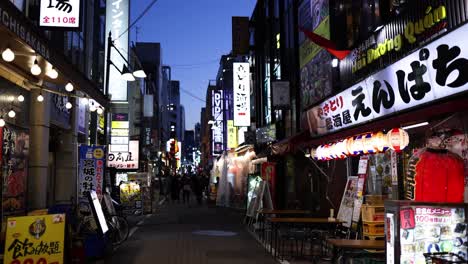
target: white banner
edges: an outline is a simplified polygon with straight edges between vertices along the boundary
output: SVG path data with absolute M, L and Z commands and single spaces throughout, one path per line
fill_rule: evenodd
M 55 0 L 41 0 L 40 3 L 40 12 L 39 25 L 45 27 L 55 27 L 74 28 L 78 28 L 80 25 L 80 0 L 69 0 L 65 1 Z
M 468 49 L 462 36 L 468 35 L 468 24 L 416 51 L 397 62 L 369 77 L 359 83 L 328 99 L 311 109 L 307 113 L 310 130 L 312 134 L 326 134 L 375 119 L 459 93 L 468 90 Z
M 106 6 L 106 48 L 107 46 L 107 38 L 110 31 L 112 34 L 112 38 L 115 46 L 125 58 L 128 61 L 128 53 L 129 39 L 128 32 L 121 34 L 128 28 L 129 22 L 129 0 L 108 0 Z M 110 65 L 109 88 L 109 93 L 111 96 L 111 101 L 127 101 L 127 82 L 121 77 L 121 73 L 114 67 Z M 125 61 L 115 49 L 111 47 L 111 61 L 121 72 Z M 109 51 L 106 50 L 106 58 Z
M 250 126 L 250 67 L 249 63 L 233 63 L 233 80 L 234 120 L 234 126 Z

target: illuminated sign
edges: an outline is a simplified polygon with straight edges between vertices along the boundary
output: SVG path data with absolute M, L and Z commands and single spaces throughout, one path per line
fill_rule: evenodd
M 80 0 L 41 0 L 40 3 L 40 12 L 39 25 L 43 27 L 75 28 L 79 28 L 80 24 Z
M 249 63 L 233 63 L 233 81 L 234 101 L 233 105 L 234 109 L 234 126 L 250 126 L 250 68 Z
M 110 151 L 118 152 L 123 151 L 128 152 L 129 132 L 129 117 L 127 113 L 118 113 L 112 114 L 111 129 L 111 140 Z
M 128 32 L 123 32 L 128 28 L 129 22 L 129 0 L 108 0 L 106 3 L 106 47 L 109 32 L 111 32 L 114 45 L 127 61 L 128 59 L 128 49 L 129 39 Z M 109 93 L 111 96 L 111 101 L 127 101 L 127 82 L 121 77 L 121 73 L 114 67 L 110 67 L 109 80 Z M 125 63 L 125 61 L 115 49 L 111 47 L 111 61 L 118 69 L 122 70 Z M 108 50 L 106 50 L 106 58 L 107 54 Z
M 120 151 L 112 149 L 109 151 L 107 163 L 107 167 L 113 167 L 119 169 L 138 169 L 139 153 L 139 140 L 132 140 L 128 142 L 128 147 L 127 151 Z
M 235 148 L 238 146 L 237 137 L 238 130 L 237 127 L 234 126 L 234 124 L 233 120 L 229 120 L 227 121 L 228 139 L 228 148 Z
M 214 123 L 212 126 L 212 151 L 213 155 L 221 155 L 224 150 L 224 144 L 223 146 L 224 140 L 223 136 L 224 134 L 224 123 L 223 119 L 224 109 L 224 105 L 223 90 L 212 90 L 212 115 L 214 119 Z
M 468 25 L 465 25 L 420 49 L 382 70 L 321 103 L 308 111 L 307 116 L 310 131 L 313 135 L 329 133 L 386 116 L 463 92 L 468 91 L 468 49 L 462 37 L 468 35 Z

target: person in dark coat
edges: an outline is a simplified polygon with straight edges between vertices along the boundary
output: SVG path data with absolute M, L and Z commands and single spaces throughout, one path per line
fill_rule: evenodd
M 181 184 L 178 175 L 174 175 L 172 176 L 171 185 L 171 198 L 173 202 L 180 202 L 180 188 Z

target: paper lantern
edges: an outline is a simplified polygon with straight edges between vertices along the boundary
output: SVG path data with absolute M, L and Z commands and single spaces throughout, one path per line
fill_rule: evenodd
M 372 154 L 377 153 L 378 149 L 374 146 L 374 142 L 373 133 L 367 133 L 361 136 L 363 136 L 363 147 L 364 153 L 367 153 Z
M 335 147 L 335 151 L 334 149 L 337 158 L 342 159 L 346 158 L 348 154 L 347 147 L 347 139 L 343 140 L 336 142 Z
M 364 143 L 365 135 L 359 135 L 354 138 L 353 146 L 352 147 L 354 155 L 365 154 L 367 154 L 367 150 L 365 148 Z
M 356 155 L 359 153 L 354 153 L 354 137 L 350 137 L 346 139 L 347 143 L 346 143 L 348 155 Z
M 399 128 L 394 128 L 387 133 L 387 140 L 389 147 L 397 152 L 401 152 L 404 148 L 408 146 L 409 142 L 409 136 L 407 132 L 403 129 Z
M 324 145 L 320 145 L 316 150 L 316 156 L 318 160 L 324 160 Z
M 423 202 L 441 202 L 462 203 L 464 200 L 464 162 L 459 156 L 445 149 L 433 149 L 427 148 L 419 151 L 410 158 L 408 171 L 406 178 L 406 195 L 408 199 L 412 199 Z
M 379 131 L 379 132 L 373 134 L 372 139 L 373 137 L 373 143 L 375 150 L 376 148 L 378 152 L 385 152 L 388 148 L 387 138 L 385 134 L 383 132 Z
M 317 156 L 317 149 L 313 148 L 311 148 L 310 153 L 310 157 L 317 160 L 318 159 Z

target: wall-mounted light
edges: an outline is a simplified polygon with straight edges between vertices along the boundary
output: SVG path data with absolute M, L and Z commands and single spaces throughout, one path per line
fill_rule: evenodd
M 0 116 L 0 127 L 4 127 L 6 123 L 3 117 L 3 116 L 4 115 Z
M 38 102 L 43 102 L 44 100 L 44 98 L 42 94 L 42 90 L 39 95 L 38 95 L 36 99 L 37 99 Z
M 71 109 L 72 107 L 72 103 L 71 102 L 67 102 L 65 106 L 67 110 L 68 109 Z
M 24 102 L 25 99 L 23 95 L 21 93 L 17 98 L 18 101 L 20 102 Z
M 2 52 L 2 58 L 7 62 L 11 62 L 15 59 L 15 55 L 13 51 L 8 47 Z
M 10 118 L 14 118 L 16 116 L 16 112 L 12 109 L 10 109 L 10 112 L 9 110 L 8 115 Z
M 429 124 L 428 122 L 423 122 L 415 124 L 402 127 L 402 129 L 407 130 L 414 128 L 425 126 Z
M 74 89 L 74 87 L 70 82 L 66 84 L 65 89 L 67 92 L 72 92 Z
M 334 58 L 332 61 L 332 67 L 335 68 L 338 66 L 338 61 L 339 63 L 338 59 Z
M 31 73 L 36 76 L 40 74 L 41 74 L 42 71 L 39 65 L 38 64 L 37 57 L 34 61 L 34 63 L 31 68 Z
M 135 81 L 135 79 L 132 73 L 131 74 L 128 68 L 124 63 L 122 71 L 122 75 L 121 75 L 124 80 L 129 81 Z
M 58 75 L 58 72 L 57 71 L 53 66 L 52 69 L 47 72 L 47 76 L 48 76 L 52 79 L 57 79 Z

